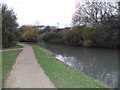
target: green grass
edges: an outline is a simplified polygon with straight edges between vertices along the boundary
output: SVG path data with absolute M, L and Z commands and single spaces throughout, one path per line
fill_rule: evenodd
M 109 88 L 98 81 L 90 77 L 79 71 L 77 71 L 70 67 L 59 61 L 58 61 L 53 57 L 51 52 L 39 46 L 35 45 L 31 45 L 33 48 L 37 59 L 40 64 L 44 70 L 47 75 L 48 75 L 51 80 L 55 85 L 58 88 Z
M 2 52 L 0 52 L 0 89 L 2 89 Z
M 15 50 L 13 51 L 6 51 L 2 52 L 2 85 L 4 88 L 5 81 L 9 75 L 9 74 L 12 69 L 12 67 L 17 57 L 20 53 L 22 50 Z

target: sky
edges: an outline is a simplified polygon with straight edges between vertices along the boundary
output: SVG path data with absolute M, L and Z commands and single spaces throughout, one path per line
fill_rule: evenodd
M 17 21 L 21 27 L 21 25 L 26 25 L 30 24 L 35 25 L 48 25 L 55 26 L 59 25 L 59 27 L 66 27 L 71 25 L 71 22 L 72 16 L 75 11 L 75 4 L 77 0 L 1 0 L 3 4 L 4 3 L 8 5 L 8 8 L 12 8 L 17 15 Z
M 58 25 L 60 27 L 64 27 L 71 26 L 72 15 L 74 14 L 75 10 L 75 6 L 78 1 L 82 3 L 86 0 L 0 0 L 0 2 L 4 3 L 8 5 L 8 8 L 10 8 L 14 9 L 14 11 L 17 15 L 17 22 L 18 22 L 20 26 L 25 25 L 30 25 L 28 24 L 37 25 L 45 25 L 56 26 Z M 98 0 L 91 0 L 94 1 L 100 1 Z M 103 1 L 109 1 L 107 0 L 100 0 Z M 117 1 L 115 0 L 108 0 L 111 1 Z

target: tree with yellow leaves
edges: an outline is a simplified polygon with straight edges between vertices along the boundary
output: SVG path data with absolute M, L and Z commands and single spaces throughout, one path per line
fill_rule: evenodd
M 38 32 L 38 28 L 37 30 L 34 26 L 29 25 L 25 25 L 21 27 L 20 28 L 21 35 L 20 36 L 20 41 L 29 42 L 37 42 L 37 37 L 39 30 Z

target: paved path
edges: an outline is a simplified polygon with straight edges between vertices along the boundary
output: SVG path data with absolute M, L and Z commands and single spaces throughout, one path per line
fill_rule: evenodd
M 23 45 L 23 50 L 19 56 L 17 58 L 15 63 L 13 67 L 13 69 L 10 75 L 6 81 L 5 86 L 5 88 L 55 88 L 55 87 L 48 77 L 44 72 L 43 70 L 37 62 L 36 58 L 35 57 L 34 52 L 31 46 L 26 45 L 24 44 L 20 44 Z

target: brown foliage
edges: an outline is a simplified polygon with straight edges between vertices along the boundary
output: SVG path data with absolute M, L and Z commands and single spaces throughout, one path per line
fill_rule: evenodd
M 30 25 L 25 25 L 27 26 L 22 26 L 20 29 L 21 33 L 20 40 L 21 41 L 33 42 L 37 42 L 38 29 L 37 29 Z

